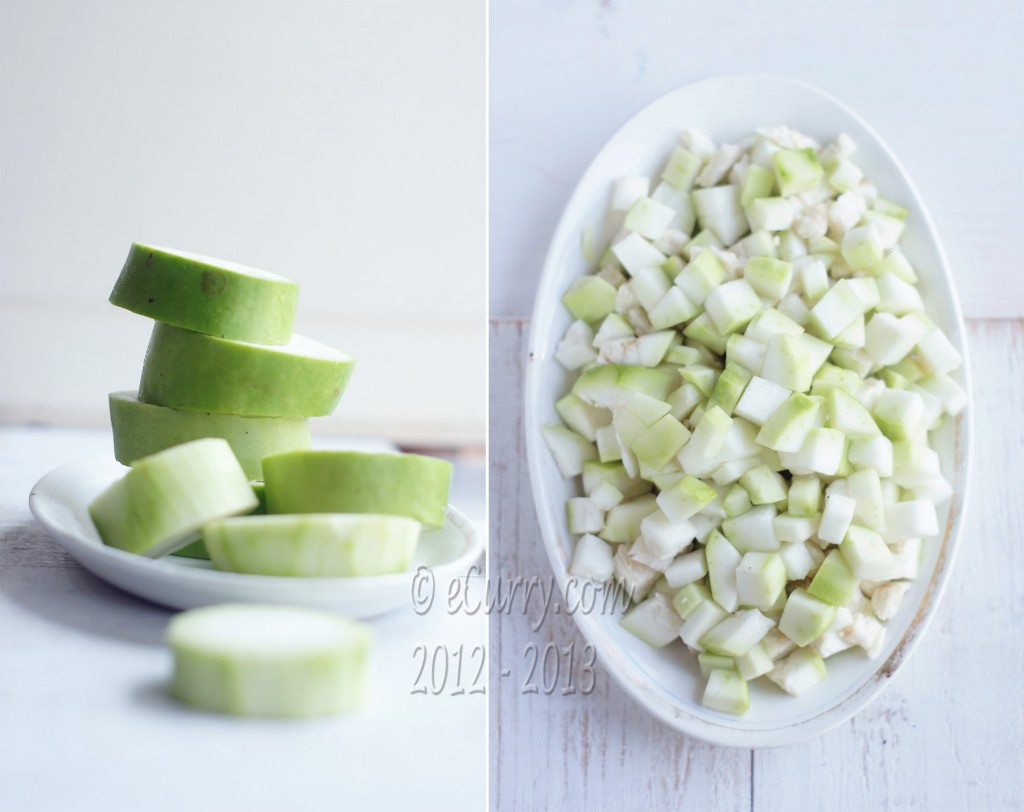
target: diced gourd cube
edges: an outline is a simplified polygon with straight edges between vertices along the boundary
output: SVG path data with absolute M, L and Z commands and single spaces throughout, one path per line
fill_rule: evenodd
M 774 622 L 756 609 L 748 609 L 734 613 L 710 629 L 700 640 L 701 646 L 710 653 L 734 658 L 741 656 L 762 639 L 769 629 L 774 626 Z
M 726 537 L 716 530 L 711 533 L 705 548 L 711 593 L 718 605 L 728 612 L 734 612 L 739 606 L 736 580 L 736 569 L 741 559 L 740 553 L 729 541 Z
M 777 509 L 772 505 L 754 507 L 742 514 L 722 521 L 722 531 L 735 548 L 741 552 L 757 551 L 762 552 L 771 552 L 779 549 L 779 541 L 775 535 L 773 524 Z
M 657 503 L 671 521 L 681 522 L 689 519 L 701 510 L 715 498 L 717 494 L 714 489 L 696 477 L 686 475 L 679 479 L 673 486 L 662 491 L 657 497 Z
M 824 508 L 817 535 L 819 539 L 830 544 L 839 544 L 843 539 L 852 522 L 856 506 L 856 500 L 844 494 L 834 492 L 826 494 Z
M 759 552 L 747 552 L 743 556 L 736 571 L 737 585 L 740 605 L 768 610 L 775 604 L 785 587 L 787 580 L 786 567 L 779 553 Z
M 715 669 L 710 672 L 702 699 L 702 705 L 709 709 L 736 715 L 744 715 L 749 709 L 749 689 L 746 681 L 742 679 L 737 672 L 723 669 Z
M 772 671 L 768 673 L 767 677 L 790 695 L 800 695 L 824 680 L 827 673 L 823 659 L 819 656 L 808 650 L 802 648 L 795 651 L 785 659 L 778 663 Z
M 804 588 L 796 588 L 789 596 L 778 625 L 779 630 L 792 640 L 799 646 L 805 646 L 824 632 L 834 620 L 836 607 L 811 595 Z
M 835 606 L 844 606 L 848 604 L 858 590 L 861 579 L 850 568 L 840 549 L 833 549 L 824 559 L 807 589 L 808 593 L 812 596 Z
M 656 266 L 660 267 L 666 260 L 666 256 L 651 245 L 648 241 L 638 234 L 631 233 L 611 247 L 612 252 L 628 273 L 632 274 L 644 267 Z
M 704 302 L 705 311 L 720 334 L 726 336 L 743 328 L 762 309 L 762 304 L 755 290 L 746 279 L 738 279 L 720 285 L 712 291 Z
M 789 197 L 811 190 L 821 182 L 824 171 L 813 148 L 804 149 L 780 149 L 772 155 L 776 184 L 782 197 Z
M 553 423 L 545 425 L 542 429 L 543 436 L 554 458 L 561 475 L 565 478 L 569 478 L 582 474 L 584 463 L 596 459 L 597 451 L 595 445 L 565 426 Z
M 575 318 L 587 322 L 595 322 L 604 318 L 614 309 L 616 297 L 616 289 L 602 278 L 595 276 L 584 276 L 574 280 L 563 297 L 563 302 Z
M 681 588 L 672 599 L 673 606 L 678 614 L 684 621 L 706 600 L 711 600 L 711 594 L 702 583 L 694 582 Z
M 613 551 L 610 545 L 596 536 L 589 534 L 585 534 L 577 541 L 569 571 L 573 575 L 598 581 L 606 581 L 613 576 Z
M 621 622 L 622 627 L 652 647 L 660 648 L 677 639 L 682 622 L 669 600 L 663 594 L 655 594 L 623 615 Z

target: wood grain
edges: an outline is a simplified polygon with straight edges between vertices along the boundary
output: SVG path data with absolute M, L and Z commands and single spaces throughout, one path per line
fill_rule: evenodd
M 748 751 L 717 747 L 682 736 L 645 714 L 598 665 L 595 689 L 589 696 L 525 695 L 520 691 L 527 663 L 523 653 L 527 645 L 553 642 L 562 646 L 574 641 L 579 652 L 586 644 L 566 614 L 550 614 L 536 634 L 531 628 L 531 616 L 515 612 L 491 617 L 491 655 L 490 780 L 492 808 L 503 810 L 535 809 L 588 810 L 664 809 L 668 803 L 683 809 L 749 810 L 752 762 Z M 542 544 L 529 487 L 522 427 L 522 363 L 525 352 L 525 326 L 520 320 L 494 322 L 491 329 L 490 488 L 491 534 L 490 581 L 518 577 L 548 579 L 551 571 Z M 508 678 L 500 676 L 504 668 L 513 672 Z
M 1024 501 L 1020 496 L 1024 450 L 1024 320 L 970 321 L 968 330 L 975 385 L 975 464 L 966 530 L 950 586 L 923 642 L 883 696 L 848 723 L 810 742 L 772 750 L 750 751 L 704 744 L 664 726 L 635 704 L 598 665 L 596 690 L 591 696 L 523 695 L 515 675 L 523 669 L 523 648 L 531 643 L 585 644 L 569 617 L 550 615 L 537 633 L 530 629 L 530 617 L 514 613 L 491 618 L 491 802 L 494 809 L 547 809 L 628 810 L 702 807 L 717 810 L 1020 810 L 1024 791 L 1019 769 L 1024 753 L 1024 698 L 1019 683 L 1024 670 L 1024 640 L 1017 630 L 1024 617 L 1024 597 L 1018 577 L 1024 566 Z M 548 576 L 550 567 L 543 549 L 530 493 L 521 423 L 522 369 L 528 324 L 522 319 L 492 321 L 490 417 L 491 577 Z M 511 669 L 513 677 L 500 677 L 501 669 Z

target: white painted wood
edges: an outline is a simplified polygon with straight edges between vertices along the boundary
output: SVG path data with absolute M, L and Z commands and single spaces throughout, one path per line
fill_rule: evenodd
M 1024 23 L 1024 5 L 1004 0 L 983 0 L 967 8 L 958 0 L 900 0 L 868 6 L 858 0 L 721 3 L 668 0 L 633 3 L 617 0 L 492 0 L 490 19 L 491 315 L 528 316 L 547 245 L 570 192 L 602 144 L 640 107 L 682 84 L 715 74 L 752 71 L 780 73 L 815 84 L 846 102 L 876 129 L 902 161 L 927 202 L 949 257 L 967 317 L 1019 317 L 1024 315 L 1024 294 L 1013 237 L 1024 202 L 1024 155 L 1019 147 L 1024 121 L 1020 76 L 1024 74 L 1024 51 L 1019 46 Z
M 1024 502 L 1020 497 L 1024 450 L 1024 320 L 970 322 L 968 328 L 977 404 L 975 469 L 964 544 L 939 613 L 917 651 L 878 701 L 838 729 L 805 744 L 755 752 L 715 747 L 686 738 L 654 721 L 598 668 L 595 693 L 587 697 L 521 695 L 524 647 L 532 643 L 584 644 L 571 619 L 552 615 L 536 634 L 520 612 L 492 620 L 491 797 L 495 809 L 543 808 L 632 809 L 698 808 L 750 810 L 1019 809 L 1024 788 L 1019 767 L 1024 751 L 1024 695 L 1019 686 L 1024 667 L 1024 639 L 1015 631 L 1024 618 L 1024 598 L 1016 581 L 1024 563 Z M 526 473 L 521 422 L 521 376 L 527 324 L 519 319 L 493 321 L 491 331 L 491 577 L 548 576 L 550 569 L 541 544 Z M 511 668 L 512 677 L 500 678 L 502 668 Z
M 449 615 L 437 607 L 421 617 L 409 607 L 371 621 L 376 638 L 371 664 L 372 688 L 368 705 L 358 712 L 333 719 L 291 723 L 236 719 L 192 711 L 168 699 L 164 691 L 171 660 L 161 641 L 171 613 L 114 589 L 83 570 L 32 520 L 26 504 L 30 487 L 43 473 L 70 459 L 111 453 L 109 431 L 0 426 L 0 794 L 0 808 L 14 812 L 182 812 L 225 812 L 229 810 L 327 812 L 340 809 L 396 809 L 477 810 L 485 806 L 485 695 L 451 696 L 452 681 L 440 696 L 410 694 L 419 667 L 413 651 L 418 645 L 472 648 L 486 643 L 486 621 L 483 616 Z M 484 518 L 483 468 L 479 460 L 457 463 L 452 500 L 464 505 L 480 527 Z
M 149 321 L 116 310 L 105 302 L 134 239 L 254 265 L 301 282 L 297 331 L 340 346 L 360 361 L 349 392 L 328 426 L 337 433 L 385 434 L 437 445 L 483 442 L 485 347 L 485 5 L 472 0 L 225 3 L 130 3 L 90 0 L 57 8 L 45 3 L 3 3 L 0 48 L 2 140 L 0 144 L 0 347 L 28 373 L 3 380 L 0 407 L 11 419 L 35 418 L 103 425 L 107 408 L 100 378 L 115 378 L 114 389 L 137 385 Z M 73 347 L 53 339 L 74 331 Z
M 594 693 L 562 696 L 560 683 L 553 695 L 522 693 L 531 660 L 526 647 L 575 643 L 577 659 L 573 680 L 582 690 L 584 641 L 571 618 L 551 611 L 541 626 L 542 611 L 536 601 L 525 615 L 520 604 L 510 613 L 492 616 L 491 633 L 490 799 L 492 808 L 500 810 L 538 809 L 635 810 L 685 809 L 748 810 L 751 762 L 749 751 L 717 747 L 682 736 L 644 712 L 598 665 Z M 517 578 L 536 578 L 549 589 L 551 569 L 542 544 L 530 492 L 521 419 L 522 401 L 522 365 L 526 342 L 525 322 L 509 320 L 496 322 L 491 329 L 490 460 L 491 586 Z
M 974 472 L 964 541 L 939 611 L 923 643 L 880 700 L 849 724 L 815 741 L 754 756 L 757 810 L 830 809 L 1019 810 L 1024 788 L 1024 693 L 1020 687 L 1024 666 L 1024 639 L 1018 630 L 1024 619 L 1024 598 L 1018 576 L 1024 569 L 1024 508 L 1021 496 L 1024 454 L 1024 321 L 968 323 L 976 410 Z M 800 764 L 827 765 L 820 781 L 805 782 L 786 780 Z

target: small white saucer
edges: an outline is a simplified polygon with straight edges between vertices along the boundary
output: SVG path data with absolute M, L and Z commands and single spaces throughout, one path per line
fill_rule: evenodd
M 179 610 L 225 602 L 266 602 L 325 608 L 359 618 L 372 617 L 412 603 L 413 577 L 420 566 L 429 566 L 439 583 L 463 575 L 482 553 L 482 542 L 477 531 L 465 515 L 449 505 L 445 526 L 422 534 L 408 572 L 381 576 L 350 578 L 301 578 L 260 576 L 216 571 L 208 561 L 175 556 L 151 559 L 103 545 L 87 510 L 91 501 L 128 469 L 109 458 L 94 458 L 66 464 L 47 474 L 33 487 L 29 499 L 30 510 L 56 541 L 85 567 L 109 583 L 145 599 Z

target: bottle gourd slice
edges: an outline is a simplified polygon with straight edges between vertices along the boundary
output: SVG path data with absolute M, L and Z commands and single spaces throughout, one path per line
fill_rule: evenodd
M 129 471 L 89 505 L 89 512 L 104 543 L 119 549 L 153 558 L 172 552 L 190 542 L 202 526 L 212 520 L 249 512 L 257 506 L 258 500 L 226 440 L 212 438 L 199 440 L 169 449 L 136 462 Z
M 210 556 L 202 537 L 171 553 L 176 556 L 204 560 L 210 560 Z M 249 483 L 258 501 L 257 505 L 247 516 L 266 515 L 265 485 L 262 481 Z
M 311 514 L 305 515 L 240 517 L 213 522 L 203 528 L 203 538 L 210 557 L 217 569 L 242 573 L 277 576 L 323 577 L 371 576 L 402 572 L 407 569 L 420 534 L 421 524 L 407 517 L 372 514 Z
M 157 322 L 154 327 L 143 368 L 138 397 L 144 402 L 188 411 L 214 412 L 255 417 L 296 417 L 328 415 L 335 409 L 356 362 L 350 356 L 307 338 L 297 335 L 285 346 L 264 346 L 208 336 Z
M 225 604 L 186 611 L 174 617 L 168 628 L 167 639 L 175 658 L 170 693 L 179 700 L 204 709 L 243 716 L 306 717 L 340 713 L 358 707 L 364 698 L 371 634 L 367 626 L 327 612 L 294 607 L 247 604 Z
M 298 296 L 298 283 L 286 278 L 237 264 L 137 243 L 133 243 L 126 261 L 109 299 L 112 304 L 155 320 L 209 335 L 254 343 L 280 345 L 290 341 Z
M 227 440 L 248 478 L 254 480 L 262 480 L 262 457 L 276 452 L 310 448 L 310 435 L 307 418 L 301 417 L 251 417 L 205 412 L 191 412 L 144 403 L 132 392 L 117 392 L 109 394 L 109 409 L 113 434 L 115 459 L 128 466 L 135 461 L 171 447 L 207 437 L 219 437 Z
M 320 513 L 375 513 L 410 517 L 431 526 L 442 526 L 445 520 L 452 467 L 446 460 L 414 454 L 376 453 L 325 451 L 292 451 L 269 456 L 263 460 L 268 514 Z

